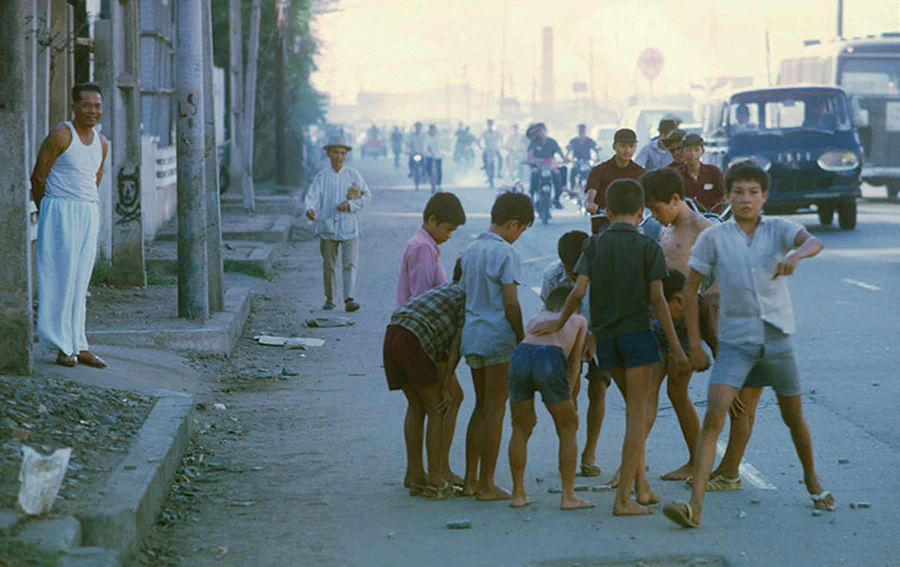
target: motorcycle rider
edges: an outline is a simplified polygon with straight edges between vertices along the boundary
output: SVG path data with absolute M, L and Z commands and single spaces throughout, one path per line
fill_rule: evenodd
M 481 135 L 478 140 L 478 145 L 482 150 L 483 168 L 486 172 L 488 168 L 488 162 L 492 154 L 497 156 L 497 167 L 494 173 L 497 178 L 502 177 L 502 167 L 503 161 L 501 151 L 503 143 L 503 137 L 498 131 L 494 129 L 494 120 L 489 118 L 486 122 L 487 128 Z
M 425 149 L 425 166 L 428 173 L 432 189 L 432 192 L 441 191 L 442 179 L 442 169 L 443 153 L 440 144 L 437 127 L 432 123 L 429 127 Z
M 634 161 L 648 172 L 668 167 L 672 160 L 669 150 L 666 145 L 666 139 L 677 129 L 675 120 L 665 118 L 659 121 L 658 129 L 659 135 L 651 139 L 649 143 L 642 147 Z
M 613 148 L 615 155 L 610 159 L 594 167 L 589 174 L 585 188 L 585 205 L 588 211 L 593 215 L 606 208 L 605 190 L 615 180 L 624 178 L 637 180 L 646 171 L 632 160 L 635 153 L 637 140 L 636 134 L 632 129 L 622 128 L 615 132 Z M 608 223 L 608 219 L 591 217 L 592 233 L 597 235 L 604 225 Z
M 577 137 L 571 139 L 566 148 L 568 158 L 577 162 L 582 161 L 592 162 L 597 149 L 597 143 L 586 135 L 586 124 L 579 124 L 577 127 Z M 573 167 L 569 176 L 569 186 L 575 188 L 575 179 L 577 172 L 577 168 Z
M 460 121 L 456 130 L 454 133 L 454 154 L 453 158 L 455 163 L 458 163 L 462 158 L 462 143 L 466 135 L 466 131 L 464 125 L 462 121 Z
M 513 124 L 504 141 L 504 147 L 507 153 L 507 166 L 510 176 L 513 180 L 517 179 L 519 175 L 522 163 L 526 159 L 529 142 L 528 138 L 520 134 L 518 124 Z
M 413 178 L 413 170 L 415 163 L 413 159 L 414 155 L 420 154 L 424 159 L 427 139 L 427 135 L 423 131 L 423 127 L 421 122 L 416 122 L 414 125 L 414 132 L 409 134 L 407 142 L 407 149 L 409 157 L 408 162 L 409 172 L 408 177 Z
M 527 129 L 526 136 L 531 140 L 527 154 L 527 161 L 532 164 L 531 183 L 531 194 L 535 195 L 538 189 L 539 177 L 538 167 L 543 161 L 551 160 L 558 154 L 564 163 L 569 162 L 556 140 L 547 136 L 547 128 L 543 122 L 534 124 Z M 560 166 L 558 173 L 554 174 L 553 180 L 554 188 L 553 206 L 558 209 L 564 208 L 559 200 L 562 192 L 568 188 L 564 186 L 568 169 L 564 166 Z
M 402 153 L 404 137 L 398 126 L 395 126 L 391 134 L 390 138 L 392 149 L 394 156 L 394 164 L 395 168 L 400 168 L 400 154 Z

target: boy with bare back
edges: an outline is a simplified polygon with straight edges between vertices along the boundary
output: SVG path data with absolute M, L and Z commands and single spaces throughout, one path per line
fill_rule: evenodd
M 573 398 L 574 390 L 580 378 L 582 354 L 587 328 L 587 319 L 575 313 L 558 332 L 541 335 L 529 333 L 513 352 L 509 368 L 509 396 L 513 431 L 509 446 L 509 460 L 513 483 L 513 498 L 510 506 L 516 508 L 527 506 L 531 503 L 527 496 L 524 485 L 524 476 L 527 457 L 527 444 L 536 422 L 533 393 L 540 391 L 543 402 L 553 418 L 559 439 L 559 465 L 562 481 L 561 510 L 592 508 L 595 504 L 577 497 L 573 491 L 578 450 L 576 436 L 578 418 Z M 569 284 L 554 288 L 549 294 L 544 309 L 529 322 L 529 329 L 534 325 L 557 317 L 573 287 Z
M 673 350 L 672 358 L 675 371 L 682 374 L 687 368 L 687 359 L 677 338 L 663 293 L 662 280 L 668 272 L 661 249 L 655 241 L 638 231 L 644 207 L 643 188 L 638 181 L 622 178 L 610 184 L 606 191 L 607 210 L 611 223 L 605 232 L 592 237 L 576 267 L 578 278 L 559 317 L 536 323 L 530 331 L 538 335 L 556 332 L 562 329 L 572 314 L 576 312 L 590 284 L 591 324 L 596 343 L 597 366 L 609 370 L 615 380 L 626 384 L 626 432 L 623 445 L 620 479 L 613 509 L 613 515 L 645 515 L 653 512 L 645 506 L 659 502 L 646 480 L 644 461 L 647 401 L 654 365 L 660 362 L 659 346 L 653 332 L 649 313 L 651 305 Z M 635 487 L 637 504 L 630 499 L 632 483 Z

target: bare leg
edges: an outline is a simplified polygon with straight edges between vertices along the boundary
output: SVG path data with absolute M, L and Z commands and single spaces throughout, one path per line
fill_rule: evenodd
M 531 503 L 527 496 L 524 484 L 524 476 L 527 459 L 527 444 L 536 423 L 536 418 L 533 399 L 527 401 L 517 402 L 510 402 L 511 421 L 513 430 L 508 449 L 508 455 L 513 484 L 512 500 L 510 506 L 514 508 L 524 507 Z
M 570 399 L 556 404 L 545 404 L 553 419 L 559 439 L 559 468 L 561 475 L 562 492 L 560 504 L 560 508 L 564 510 L 582 509 L 594 507 L 593 503 L 577 497 L 574 492 L 575 471 L 577 463 L 578 454 L 576 434 L 578 423 L 578 415 Z
M 596 450 L 605 414 L 606 394 L 608 383 L 602 379 L 589 379 L 588 384 L 588 391 L 589 403 L 587 411 L 587 426 L 586 441 L 581 459 L 582 463 L 589 464 L 594 463 L 596 459 Z M 596 372 L 606 372 L 598 369 L 597 368 Z
M 784 422 L 790 429 L 793 442 L 804 471 L 804 482 L 810 494 L 820 494 L 824 490 L 819 481 L 815 468 L 812 442 L 809 428 L 802 411 L 802 400 L 800 395 L 786 397 L 778 395 L 778 400 Z
M 652 365 L 652 369 L 650 387 L 648 394 L 648 399 L 646 421 L 646 437 L 648 438 L 657 418 L 659 399 L 659 393 L 662 382 L 666 376 L 666 362 L 667 356 L 663 354 L 663 361 Z
M 511 493 L 495 485 L 495 473 L 497 460 L 502 440 L 502 430 L 508 394 L 508 372 L 509 362 L 501 364 L 488 366 L 484 370 L 484 402 L 482 410 L 481 454 L 477 500 L 492 500 L 511 499 Z
M 724 426 L 728 410 L 738 393 L 736 388 L 724 385 L 710 385 L 708 396 L 707 410 L 696 447 L 691 500 L 692 520 L 697 526 L 701 524 L 702 508 L 707 484 L 715 459 L 717 439 Z
M 627 406 L 627 387 L 624 370 L 622 369 L 615 369 L 609 371 L 613 381 L 619 390 Z M 620 478 L 621 466 L 605 485 L 611 488 L 617 488 L 620 483 Z
M 745 407 L 744 413 L 736 418 L 732 417 L 727 448 L 723 457 L 715 471 L 714 475 L 721 475 L 731 479 L 738 478 L 740 464 L 751 435 L 757 407 L 763 390 L 762 388 L 745 387 L 740 390 L 739 395 Z
M 444 480 L 456 486 L 464 486 L 464 480 L 460 477 L 452 472 L 449 463 L 449 457 L 452 443 L 455 432 L 459 409 L 463 400 L 463 391 L 454 372 L 451 378 L 449 389 L 451 404 L 449 414 L 445 417 L 444 424 L 444 475 Z
M 444 457 L 444 416 L 437 410 L 441 399 L 440 384 L 436 383 L 423 387 L 415 387 L 422 401 L 428 419 L 427 423 L 425 440 L 428 462 L 427 485 L 431 487 L 439 487 L 443 485 Z
M 473 496 L 477 493 L 478 483 L 478 471 L 481 454 L 481 440 L 483 423 L 484 387 L 485 378 L 484 369 L 471 369 L 475 394 L 475 406 L 468 426 L 466 438 L 466 466 L 464 484 L 464 495 Z
M 689 460 L 679 468 L 669 472 L 662 476 L 662 480 L 673 480 L 677 481 L 689 479 L 693 471 L 695 447 L 700 430 L 700 422 L 699 415 L 690 397 L 688 389 L 692 375 L 691 373 L 681 377 L 675 377 L 672 372 L 668 372 L 667 392 L 676 414 L 686 444 L 689 452 Z
M 422 491 L 414 488 L 425 484 L 426 476 L 423 460 L 423 452 L 425 417 L 425 409 L 423 401 L 416 390 L 411 385 L 405 385 L 402 389 L 408 400 L 408 406 L 404 426 L 404 432 L 407 454 L 407 468 L 404 480 L 404 486 L 410 488 L 411 493 Z
M 641 462 L 641 455 L 644 451 L 647 399 L 652 370 L 652 365 L 643 365 L 626 369 L 612 369 L 613 378 L 620 373 L 624 374 L 626 386 L 629 393 L 626 403 L 626 431 L 623 447 L 620 471 L 620 480 L 613 509 L 613 515 L 640 515 L 649 514 L 653 511 L 631 501 L 631 488 L 637 475 L 637 470 Z

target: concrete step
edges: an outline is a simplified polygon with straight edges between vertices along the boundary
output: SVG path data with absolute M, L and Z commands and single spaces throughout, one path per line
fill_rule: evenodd
M 281 194 L 257 195 L 255 199 L 255 212 L 267 214 L 284 214 L 288 213 L 294 215 L 303 213 L 303 203 L 299 194 L 293 193 L 291 194 Z M 244 213 L 243 200 L 241 195 L 237 194 L 223 194 L 221 197 L 221 209 L 223 214 Z
M 227 241 L 222 249 L 225 271 L 245 274 L 257 277 L 267 277 L 272 269 L 277 245 L 265 242 L 239 241 Z M 146 270 L 165 275 L 177 275 L 177 243 L 173 241 L 155 241 L 148 248 L 146 255 Z
M 242 213 L 240 214 L 223 214 L 221 221 L 223 241 L 249 241 L 273 243 L 279 243 L 286 242 L 290 233 L 292 214 L 276 214 Z M 177 241 L 177 220 L 175 218 L 157 233 L 156 240 L 161 241 Z
M 81 546 L 82 531 L 80 522 L 74 517 L 68 516 L 56 519 L 29 520 L 17 535 L 16 539 L 38 545 L 42 549 L 50 551 L 64 551 Z

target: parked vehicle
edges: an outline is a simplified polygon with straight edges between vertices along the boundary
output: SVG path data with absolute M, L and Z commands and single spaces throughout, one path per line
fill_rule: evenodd
M 841 86 L 851 98 L 851 104 L 860 106 L 858 133 L 865 153 L 861 179 L 872 185 L 885 185 L 888 197 L 895 200 L 900 193 L 900 31 L 849 40 L 835 40 L 827 43 L 817 40 L 805 41 L 803 50 L 795 56 L 782 60 L 777 84 L 786 86 L 802 84 Z
M 857 217 L 856 199 L 861 196 L 860 186 L 863 152 L 854 126 L 859 120 L 845 92 L 839 87 L 780 87 L 739 91 L 710 104 L 705 112 L 704 135 L 706 146 L 704 161 L 717 165 L 724 171 L 738 161 L 753 161 L 768 172 L 771 180 L 769 196 L 763 210 L 770 214 L 790 214 L 815 206 L 822 224 L 830 224 L 836 211 L 842 229 L 849 230 L 855 228 Z

